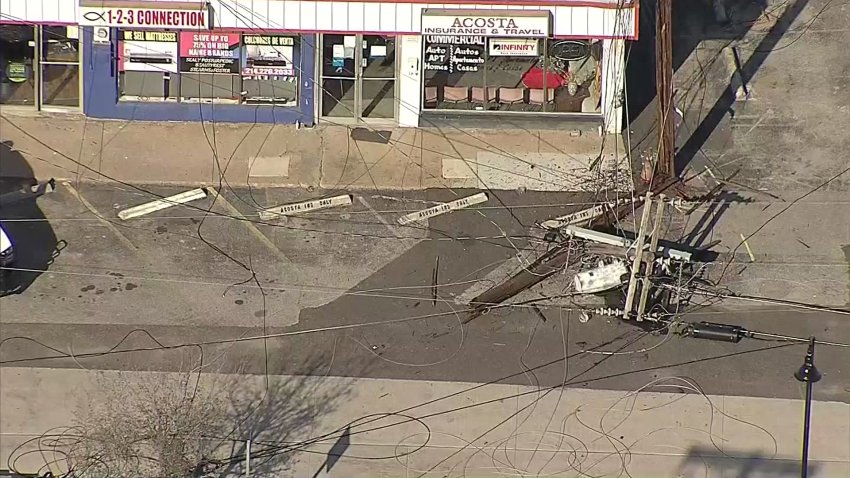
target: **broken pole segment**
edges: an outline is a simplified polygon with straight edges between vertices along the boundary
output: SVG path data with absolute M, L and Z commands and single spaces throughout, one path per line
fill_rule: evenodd
M 471 310 L 466 322 L 475 319 L 491 307 L 500 303 L 541 282 L 564 267 L 571 253 L 569 243 L 561 243 L 560 245 L 547 252 L 527 267 L 523 268 L 504 282 L 494 286 L 470 301 Z M 600 227 L 622 219 L 641 203 L 648 189 L 642 189 L 633 193 L 634 200 L 622 205 L 617 206 L 604 214 L 590 220 L 590 227 Z M 655 194 L 674 186 L 679 183 L 679 178 L 669 177 L 658 181 L 654 182 L 650 190 Z M 567 230 L 574 226 L 567 226 Z M 617 236 L 606 235 L 612 238 Z
M 177 205 L 186 203 L 207 197 L 207 192 L 205 188 L 199 188 L 136 206 L 123 210 L 118 213 L 118 217 L 123 220 L 126 220 L 142 216 L 161 210 Z
M 633 240 L 623 237 L 575 226 L 566 226 L 564 229 L 564 234 L 569 237 L 573 237 L 601 244 L 623 248 L 627 249 L 631 249 L 634 242 Z M 663 244 L 659 244 L 655 251 L 666 257 L 687 262 L 691 262 L 693 254 L 690 252 L 671 248 Z
M 260 219 L 264 221 L 272 220 L 291 215 L 313 211 L 332 207 L 347 206 L 352 204 L 353 195 L 348 194 L 333 197 L 283 205 L 261 210 L 259 214 Z
M 527 266 L 521 269 L 507 280 L 502 283 L 492 287 L 471 300 L 469 304 L 471 308 L 469 315 L 465 322 L 475 319 L 491 307 L 495 306 L 542 281 L 546 278 L 562 270 L 567 263 L 569 257 L 570 243 L 563 243 L 544 254 Z
M 482 192 L 477 194 L 446 203 L 440 204 L 436 206 L 400 217 L 397 221 L 400 225 L 405 225 L 423 220 L 467 207 L 485 202 L 489 199 L 488 195 Z

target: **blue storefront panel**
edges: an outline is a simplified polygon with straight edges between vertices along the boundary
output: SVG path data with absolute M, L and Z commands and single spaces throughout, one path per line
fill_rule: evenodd
M 228 43 L 231 50 L 255 43 L 257 37 L 272 38 L 285 37 L 263 32 L 224 32 L 210 31 L 199 34 L 206 43 L 191 42 L 186 32 L 164 32 L 166 42 L 158 41 L 149 45 L 168 45 L 167 41 L 174 41 L 174 57 L 154 58 L 160 53 L 151 48 L 149 52 L 141 51 L 138 56 L 149 56 L 141 62 L 162 63 L 148 70 L 162 69 L 156 73 L 133 72 L 135 78 L 155 78 L 152 89 L 161 91 L 158 97 L 150 96 L 151 83 L 141 88 L 143 96 L 128 96 L 124 90 L 129 88 L 124 73 L 126 52 L 124 46 L 134 43 L 125 40 L 134 34 L 150 37 L 152 33 L 110 29 L 110 42 L 95 42 L 93 27 L 83 27 L 82 31 L 83 55 L 83 110 L 86 115 L 96 118 L 156 121 L 201 121 L 300 124 L 310 125 L 314 124 L 314 103 L 315 35 L 301 35 L 289 34 L 284 38 L 294 38 L 294 42 L 288 46 L 294 53 L 287 75 L 295 75 L 292 79 L 297 86 L 297 97 L 283 105 L 271 101 L 250 103 L 250 96 L 262 82 L 253 78 L 275 78 L 268 75 L 246 77 L 245 74 L 266 73 L 276 74 L 281 72 L 271 67 L 260 66 L 252 68 L 237 54 L 227 59 Z M 223 96 L 233 97 L 223 102 L 204 97 L 217 89 L 228 91 Z M 193 96 L 202 98 L 187 98 L 194 90 L 199 92 Z M 177 59 L 177 39 L 181 40 Z M 138 80 L 131 88 L 140 89 Z

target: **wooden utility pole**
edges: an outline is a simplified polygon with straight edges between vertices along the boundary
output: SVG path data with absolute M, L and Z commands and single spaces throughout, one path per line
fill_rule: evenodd
M 656 17 L 656 76 L 657 110 L 659 138 L 658 160 L 653 174 L 656 179 L 660 176 L 670 178 L 675 175 L 674 152 L 673 72 L 672 57 L 672 0 L 657 0 Z

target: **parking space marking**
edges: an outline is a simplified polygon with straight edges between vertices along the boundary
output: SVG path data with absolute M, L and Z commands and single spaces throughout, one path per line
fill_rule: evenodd
M 234 216 L 247 228 L 249 232 L 265 246 L 277 259 L 295 270 L 295 266 L 292 262 L 275 244 L 234 206 L 221 194 L 218 194 L 213 197 L 213 201 L 220 201 L 224 208 L 228 210 L 229 214 Z
M 115 235 L 125 246 L 134 251 L 138 251 L 140 249 L 135 245 L 110 221 L 102 214 L 79 192 L 68 182 L 65 182 L 64 185 L 71 194 L 90 212 L 95 215 L 99 222 L 101 223 Z
M 383 225 L 387 227 L 392 235 L 398 239 L 402 239 L 396 231 L 398 230 L 393 226 L 380 215 L 362 196 L 357 196 L 359 202 L 371 212 L 372 212 L 376 217 Z

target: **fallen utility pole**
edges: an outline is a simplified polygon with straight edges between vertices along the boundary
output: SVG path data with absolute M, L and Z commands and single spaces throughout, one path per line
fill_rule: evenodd
M 631 270 L 629 282 L 627 288 L 625 307 L 626 317 L 632 315 L 634 305 L 634 301 L 637 291 L 638 286 L 640 285 L 641 290 L 645 290 L 647 285 L 641 276 L 641 266 L 643 263 L 644 249 L 644 245 L 646 237 L 646 230 L 652 207 L 651 193 L 647 193 L 645 200 L 640 226 L 637 232 L 636 250 Z
M 484 313 L 493 305 L 499 304 L 522 291 L 534 286 L 560 270 L 565 266 L 569 257 L 569 243 L 565 242 L 545 253 L 539 258 L 504 282 L 489 289 L 470 301 L 471 310 L 466 322 L 473 320 Z
M 493 287 L 480 294 L 470 301 L 471 310 L 466 322 L 473 320 L 488 310 L 491 306 L 499 304 L 522 292 L 536 285 L 560 270 L 566 265 L 570 254 L 568 242 L 564 242 L 544 254 L 528 266 L 523 268 L 504 282 Z M 645 196 L 648 190 L 635 191 L 635 201 L 620 205 L 607 213 L 591 219 L 590 227 L 608 225 L 623 218 L 630 213 L 632 209 L 640 206 L 640 197 Z M 654 195 L 678 184 L 679 178 L 668 177 L 653 184 L 650 190 Z
M 574 226 L 568 226 L 564 228 L 564 232 L 567 236 L 580 238 L 595 243 L 597 250 L 604 250 L 606 246 L 610 246 L 607 252 L 601 253 L 616 254 L 621 254 L 623 249 L 632 249 L 633 240 L 623 237 Z M 657 245 L 656 252 L 661 253 L 663 257 L 667 257 L 688 262 L 692 260 L 693 253 L 672 248 L 665 245 Z
M 644 205 L 640 228 L 636 242 L 636 249 L 627 290 L 625 305 L 625 319 L 633 318 L 638 321 L 644 321 L 649 293 L 652 287 L 652 281 L 655 268 L 656 257 L 666 201 L 662 195 L 656 203 L 651 197 L 651 193 L 647 193 Z M 651 232 L 647 233 L 648 221 L 654 205 L 656 206 L 655 215 Z M 648 234 L 650 238 L 649 248 L 643 247 Z M 635 309 L 635 301 L 637 297 L 637 306 Z

